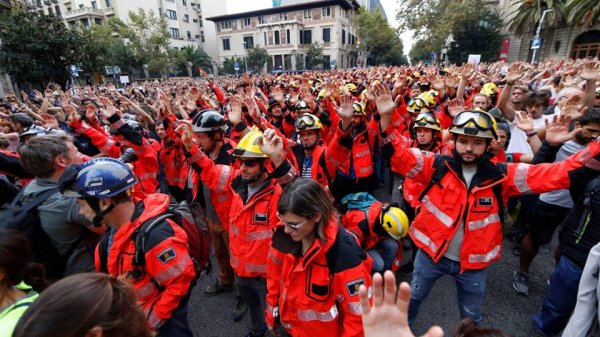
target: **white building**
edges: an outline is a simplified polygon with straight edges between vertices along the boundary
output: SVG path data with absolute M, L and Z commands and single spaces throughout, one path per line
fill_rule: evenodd
M 246 53 L 245 49 L 257 45 L 265 48 L 271 57 L 267 64 L 267 70 L 292 70 L 303 69 L 306 62 L 306 54 L 312 42 L 318 42 L 323 48 L 323 54 L 330 64 L 340 68 L 356 66 L 356 27 L 355 20 L 359 4 L 354 0 L 333 0 L 329 1 L 315 1 L 234 14 L 210 17 L 208 19 L 216 24 L 218 47 L 218 58 L 221 63 L 225 58 L 236 57 L 243 57 Z
M 171 37 L 170 43 L 172 47 L 179 48 L 190 45 L 200 47 L 212 57 L 216 57 L 217 52 L 215 43 L 207 43 L 207 36 L 214 33 L 214 28 L 206 27 L 206 21 L 204 13 L 215 15 L 225 13 L 225 1 L 200 0 L 25 0 L 31 10 L 36 10 L 45 15 L 55 15 L 61 18 L 68 27 L 74 28 L 80 26 L 88 28 L 95 24 L 103 24 L 112 17 L 117 17 L 127 24 L 130 11 L 137 12 L 140 8 L 165 17 Z

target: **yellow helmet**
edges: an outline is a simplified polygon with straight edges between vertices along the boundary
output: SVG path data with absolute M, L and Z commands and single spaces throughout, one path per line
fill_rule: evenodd
M 498 88 L 495 83 L 489 82 L 491 83 L 488 83 L 484 84 L 480 92 L 485 95 L 489 97 L 490 96 L 497 93 Z
M 497 139 L 497 125 L 495 120 L 489 113 L 479 110 L 468 110 L 460 113 L 456 116 L 451 127 L 450 126 L 449 132 L 456 134 L 460 134 L 464 135 L 473 136 L 489 139 Z
M 355 95 L 357 93 L 358 87 L 353 83 L 347 83 L 345 86 L 346 90 L 352 94 Z
M 388 205 L 383 207 L 380 216 L 380 222 L 382 226 L 391 237 L 397 240 L 399 240 L 404 237 L 405 237 L 408 231 L 409 224 L 409 220 L 407 216 L 400 208 Z
M 355 116 L 359 115 L 360 116 L 366 116 L 364 105 L 359 102 L 353 102 L 352 106 L 353 108 L 353 115 Z
M 237 145 L 232 154 L 232 155 L 237 157 L 254 158 L 264 158 L 269 157 L 261 151 L 259 145 L 259 139 L 261 139 L 263 135 L 262 131 L 254 130 L 244 136 Z
M 420 98 L 426 103 L 428 108 L 430 108 L 436 104 L 436 100 L 434 95 L 430 92 L 432 91 L 427 91 L 422 93 L 417 97 Z
M 420 128 L 428 128 L 437 131 L 442 131 L 439 120 L 436 117 L 433 113 L 427 112 L 421 112 L 416 118 L 415 122 L 413 126 L 413 129 Z
M 408 103 L 407 106 L 408 113 L 409 112 L 413 114 L 418 114 L 422 112 L 428 112 L 430 111 L 428 105 L 422 98 L 419 97 L 411 99 Z
M 310 130 L 322 130 L 323 128 L 322 124 L 320 120 L 317 116 L 308 113 L 304 113 L 297 118 L 295 122 L 295 128 L 297 132 L 301 131 Z
M 325 98 L 326 94 L 326 90 L 324 89 L 320 90 L 319 92 L 316 100 L 319 101 L 320 101 Z

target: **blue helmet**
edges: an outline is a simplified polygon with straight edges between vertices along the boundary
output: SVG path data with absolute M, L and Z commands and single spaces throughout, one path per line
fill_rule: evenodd
M 137 184 L 137 180 L 130 167 L 118 160 L 111 158 L 103 157 L 96 158 L 76 166 L 77 174 L 71 184 L 63 191 L 63 196 L 68 197 L 92 198 L 103 199 L 110 198 L 120 194 L 125 191 L 130 189 Z

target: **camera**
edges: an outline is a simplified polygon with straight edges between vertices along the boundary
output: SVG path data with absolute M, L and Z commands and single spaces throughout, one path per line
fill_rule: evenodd
M 117 159 L 125 164 L 134 162 L 138 160 L 138 156 L 136 155 L 134 150 L 131 148 L 126 148 L 122 151 L 122 155 Z

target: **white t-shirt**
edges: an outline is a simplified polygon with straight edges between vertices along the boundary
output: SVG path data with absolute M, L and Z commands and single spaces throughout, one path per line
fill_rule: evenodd
M 464 238 L 464 221 L 461 221 L 461 223 L 450 242 L 449 241 L 448 247 L 444 255 L 444 257 L 454 261 L 460 261 L 460 252 Z M 462 173 L 466 183 L 468 189 L 473 178 L 477 171 L 478 166 L 472 167 L 467 167 L 463 165 L 462 168 L 463 172 Z
M 506 153 L 516 153 L 533 154 L 532 150 L 527 140 L 527 136 L 524 132 L 511 122 L 507 120 L 510 130 L 511 136 Z M 545 125 L 545 120 L 550 119 L 554 116 L 552 115 L 543 115 L 542 118 L 536 119 L 533 120 L 534 131 Z

